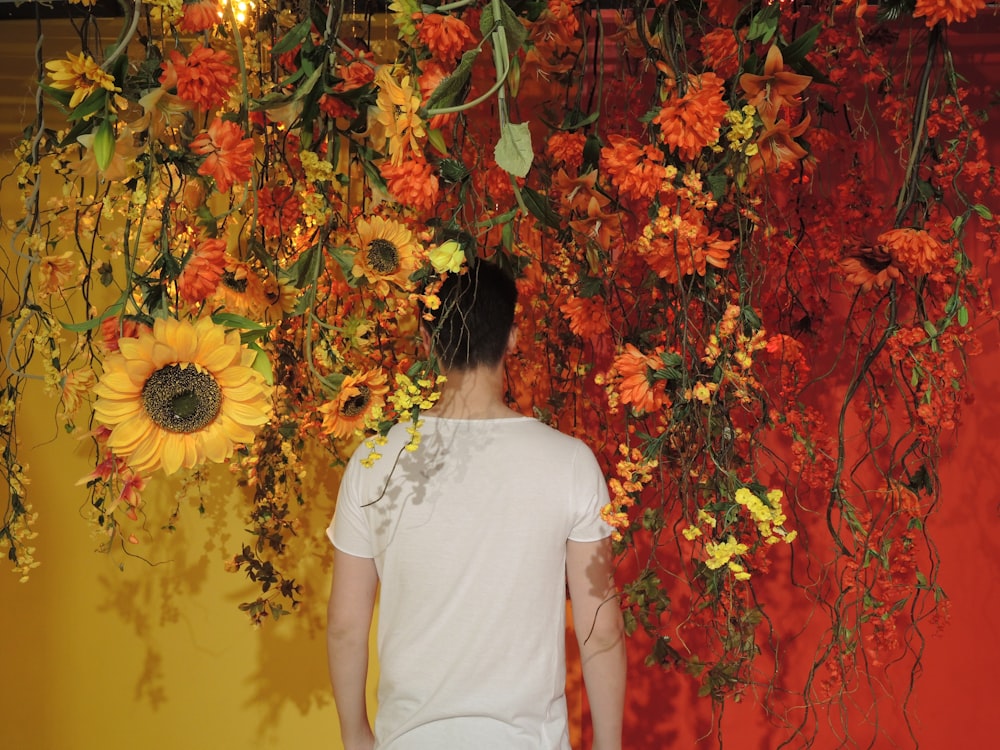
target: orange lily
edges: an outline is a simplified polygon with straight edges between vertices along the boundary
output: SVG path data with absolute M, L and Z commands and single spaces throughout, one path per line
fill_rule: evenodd
M 811 119 L 808 113 L 800 123 L 793 127 L 785 119 L 769 124 L 765 121 L 765 129 L 757 139 L 758 152 L 751 157 L 748 165 L 751 174 L 762 172 L 776 172 L 784 165 L 799 161 L 809 154 L 795 139 L 803 134 L 808 127 Z
M 774 43 L 769 50 L 765 62 L 763 75 L 745 73 L 740 78 L 739 84 L 748 97 L 748 103 L 756 107 L 767 128 L 774 124 L 778 110 L 785 104 L 798 104 L 797 96 L 811 83 L 812 77 L 794 73 L 784 67 L 782 52 Z

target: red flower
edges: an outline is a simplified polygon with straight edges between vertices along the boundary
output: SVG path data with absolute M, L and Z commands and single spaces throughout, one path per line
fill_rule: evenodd
M 192 152 L 207 157 L 198 170 L 199 174 L 214 178 L 218 192 L 227 192 L 234 182 L 247 182 L 251 176 L 254 145 L 252 139 L 244 138 L 243 130 L 236 124 L 230 121 L 215 118 L 207 130 L 196 137 L 190 147 Z
M 276 236 L 289 233 L 293 227 L 298 224 L 302 216 L 301 201 L 291 186 L 283 185 L 272 187 L 265 186 L 258 191 L 259 222 L 268 236 Z
M 643 145 L 633 138 L 610 134 L 608 138 L 609 145 L 602 149 L 600 166 L 610 177 L 612 182 L 623 196 L 634 199 L 652 199 L 661 188 L 666 176 L 666 168 L 662 165 L 663 153 L 653 145 Z
M 917 18 L 924 17 L 926 26 L 930 28 L 943 21 L 947 24 L 964 22 L 976 16 L 979 10 L 983 9 L 986 4 L 985 0 L 917 0 L 913 16 Z
M 229 92 L 236 80 L 236 71 L 228 54 L 222 51 L 215 51 L 199 44 L 192 49 L 191 53 L 187 58 L 178 50 L 170 50 L 170 59 L 163 62 L 163 72 L 158 80 L 167 88 L 175 86 L 179 97 L 183 100 L 192 103 L 204 111 L 223 104 L 228 98 Z

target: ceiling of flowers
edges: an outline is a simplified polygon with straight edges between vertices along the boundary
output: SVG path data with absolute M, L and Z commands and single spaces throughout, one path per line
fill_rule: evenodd
M 967 357 L 979 351 L 981 325 L 993 315 L 982 272 L 996 242 L 996 183 L 980 129 L 982 93 L 967 83 L 948 36 L 985 6 L 982 0 L 795 2 L 649 0 L 628 2 L 460 0 L 436 6 L 396 0 L 381 14 L 349 2 L 170 0 L 123 2 L 123 16 L 98 18 L 79 0 L 67 6 L 68 49 L 39 48 L 34 64 L 37 112 L 28 112 L 4 190 L 23 193 L 23 214 L 3 217 L 7 239 L 2 310 L 5 329 L 0 421 L 6 497 L 0 541 L 16 575 L 30 576 L 35 516 L 59 511 L 35 502 L 18 448 L 19 403 L 28 388 L 44 389 L 66 431 L 89 441 L 94 470 L 77 487 L 108 545 L 144 543 L 150 484 L 225 461 L 245 490 L 249 535 L 231 566 L 260 584 L 260 597 L 243 608 L 258 622 L 290 611 L 308 592 L 281 570 L 294 536 L 305 456 L 317 446 L 336 464 L 362 442 L 378 461 L 379 436 L 398 420 L 411 421 L 417 451 L 421 415 L 436 399 L 435 372 L 418 347 L 418 305 L 436 305 L 435 282 L 489 256 L 518 275 L 520 347 L 509 364 L 509 399 L 520 409 L 590 443 L 609 476 L 627 627 L 645 635 L 651 665 L 690 674 L 708 700 L 723 701 L 781 680 L 782 627 L 771 618 L 774 597 L 808 608 L 815 627 L 815 663 L 800 684 L 782 686 L 800 704 L 842 706 L 859 690 L 880 696 L 864 670 L 888 659 L 919 663 L 915 637 L 948 615 L 926 519 L 940 497 L 937 464 L 967 398 Z M 805 721 L 787 730 L 807 744 L 815 731 Z

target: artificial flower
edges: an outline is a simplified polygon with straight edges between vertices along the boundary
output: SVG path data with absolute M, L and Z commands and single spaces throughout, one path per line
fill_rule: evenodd
M 195 304 L 203 301 L 218 288 L 225 268 L 226 248 L 226 241 L 218 238 L 206 238 L 199 242 L 183 267 L 177 281 L 177 287 L 180 297 L 189 304 Z
M 623 403 L 631 404 L 636 411 L 649 413 L 671 403 L 665 391 L 665 380 L 654 378 L 654 374 L 663 364 L 659 357 L 653 354 L 646 355 L 632 344 L 626 344 L 623 352 L 615 359 L 613 368 L 621 379 L 618 389 Z
M 798 95 L 810 84 L 812 77 L 798 74 L 785 69 L 782 54 L 777 44 L 772 44 L 766 57 L 763 74 L 759 75 L 746 73 L 740 77 L 740 86 L 748 96 L 748 103 L 756 107 L 766 127 L 771 126 L 777 118 L 777 114 L 782 106 L 799 104 Z
M 62 291 L 68 291 L 76 282 L 81 273 L 78 263 L 74 260 L 71 252 L 67 251 L 58 255 L 52 254 L 46 255 L 39 259 L 36 269 L 38 280 L 37 290 L 44 294 L 53 294 Z
M 115 85 L 114 78 L 102 69 L 94 59 L 84 52 L 75 55 L 71 52 L 67 52 L 65 60 L 47 61 L 46 66 L 52 87 L 61 90 L 71 91 L 72 95 L 68 105 L 70 109 L 74 108 L 94 92 L 100 89 L 111 92 L 121 92 L 120 88 Z
M 884 288 L 894 281 L 902 280 L 900 269 L 893 264 L 891 255 L 884 248 L 865 248 L 859 253 L 838 261 L 846 282 L 859 286 L 862 292 L 867 292 L 874 288 Z
M 756 140 L 757 151 L 751 155 L 748 164 L 749 174 L 776 173 L 796 164 L 808 155 L 807 150 L 797 143 L 795 139 L 801 136 L 808 128 L 811 116 L 807 115 L 798 124 L 793 127 L 784 119 L 772 124 L 763 131 Z
M 218 0 L 186 0 L 183 7 L 183 15 L 178 25 L 180 30 L 190 33 L 199 33 L 207 30 L 220 23 L 220 14 L 221 6 Z
M 667 170 L 663 163 L 663 154 L 657 147 L 650 144 L 643 145 L 634 138 L 613 134 L 608 136 L 608 145 L 601 149 L 600 166 L 623 196 L 637 200 L 653 198 L 661 189 L 667 175 Z
M 444 273 L 456 273 L 460 271 L 465 261 L 465 252 L 460 243 L 453 240 L 449 240 L 430 250 L 428 256 L 434 271 L 439 274 Z
M 253 139 L 245 137 L 243 130 L 236 123 L 216 117 L 206 130 L 199 134 L 190 144 L 191 152 L 206 157 L 198 169 L 198 174 L 213 178 L 218 192 L 228 192 L 234 182 L 246 182 L 251 178 L 254 147 Z
M 925 275 L 941 269 L 942 265 L 948 261 L 951 253 L 948 246 L 941 243 L 925 230 L 910 228 L 896 228 L 880 234 L 877 239 L 878 243 L 886 249 L 891 256 L 895 265 L 915 275 Z
M 672 87 L 669 96 L 653 121 L 660 129 L 661 138 L 670 150 L 676 152 L 680 158 L 686 161 L 693 161 L 706 146 L 714 145 L 718 140 L 722 121 L 729 108 L 724 99 L 724 80 L 714 73 L 708 72 L 688 77 L 686 91 L 678 97 L 676 86 Z
M 228 99 L 230 90 L 237 80 L 237 72 L 228 53 L 196 44 L 186 58 L 178 49 L 170 49 L 169 58 L 162 63 L 163 70 L 159 80 L 166 88 L 175 88 L 179 97 L 205 111 L 220 106 Z
M 409 286 L 409 277 L 417 267 L 421 250 L 412 233 L 405 225 L 395 220 L 374 216 L 369 219 L 359 218 L 356 224 L 359 240 L 359 248 L 355 256 L 352 274 L 356 279 L 365 279 L 374 286 L 378 294 L 383 296 L 389 293 L 390 283 L 400 287 Z
M 393 76 L 391 66 L 382 66 L 376 74 L 375 79 L 378 90 L 374 120 L 376 127 L 372 135 L 377 141 L 387 146 L 391 164 L 397 167 L 414 152 L 420 149 L 420 139 L 426 136 L 424 123 L 420 116 L 421 98 L 411 83 L 409 76 L 404 76 L 398 83 Z
M 236 445 L 252 442 L 257 428 L 270 419 L 270 389 L 252 365 L 256 354 L 242 346 L 238 330 L 229 332 L 206 317 L 194 322 L 161 317 L 154 322 L 152 331 L 140 332 L 137 338 L 122 338 L 118 343 L 119 351 L 106 359 L 104 373 L 94 390 L 98 397 L 93 409 L 97 419 L 111 429 L 107 444 L 119 456 L 125 457 L 134 472 L 150 473 L 161 467 L 168 474 L 209 461 L 222 462 L 231 456 Z
M 941 22 L 948 24 L 964 22 L 975 17 L 979 11 L 986 7 L 986 0 L 917 0 L 913 13 L 915 18 L 923 18 L 927 28 L 931 28 Z
M 437 13 L 419 13 L 412 16 L 417 25 L 417 33 L 420 40 L 427 48 L 433 57 L 446 66 L 454 66 L 464 52 L 475 44 L 475 39 L 465 21 L 453 15 Z
M 382 176 L 386 181 L 388 192 L 401 204 L 419 211 L 428 211 L 437 203 L 440 189 L 439 180 L 434 167 L 420 154 L 414 154 L 397 166 L 388 162 L 381 165 L 380 170 Z
M 386 374 L 380 370 L 372 369 L 357 375 L 349 375 L 344 378 L 336 398 L 325 403 L 318 408 L 322 418 L 321 432 L 344 440 L 364 430 L 367 422 L 380 415 L 388 389 Z

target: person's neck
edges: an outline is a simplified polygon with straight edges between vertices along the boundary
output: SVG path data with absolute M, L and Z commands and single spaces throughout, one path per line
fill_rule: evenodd
M 481 366 L 473 369 L 447 372 L 439 402 L 427 413 L 431 416 L 454 419 L 494 419 L 518 416 L 518 413 L 507 407 L 503 397 L 503 366 L 493 367 Z

